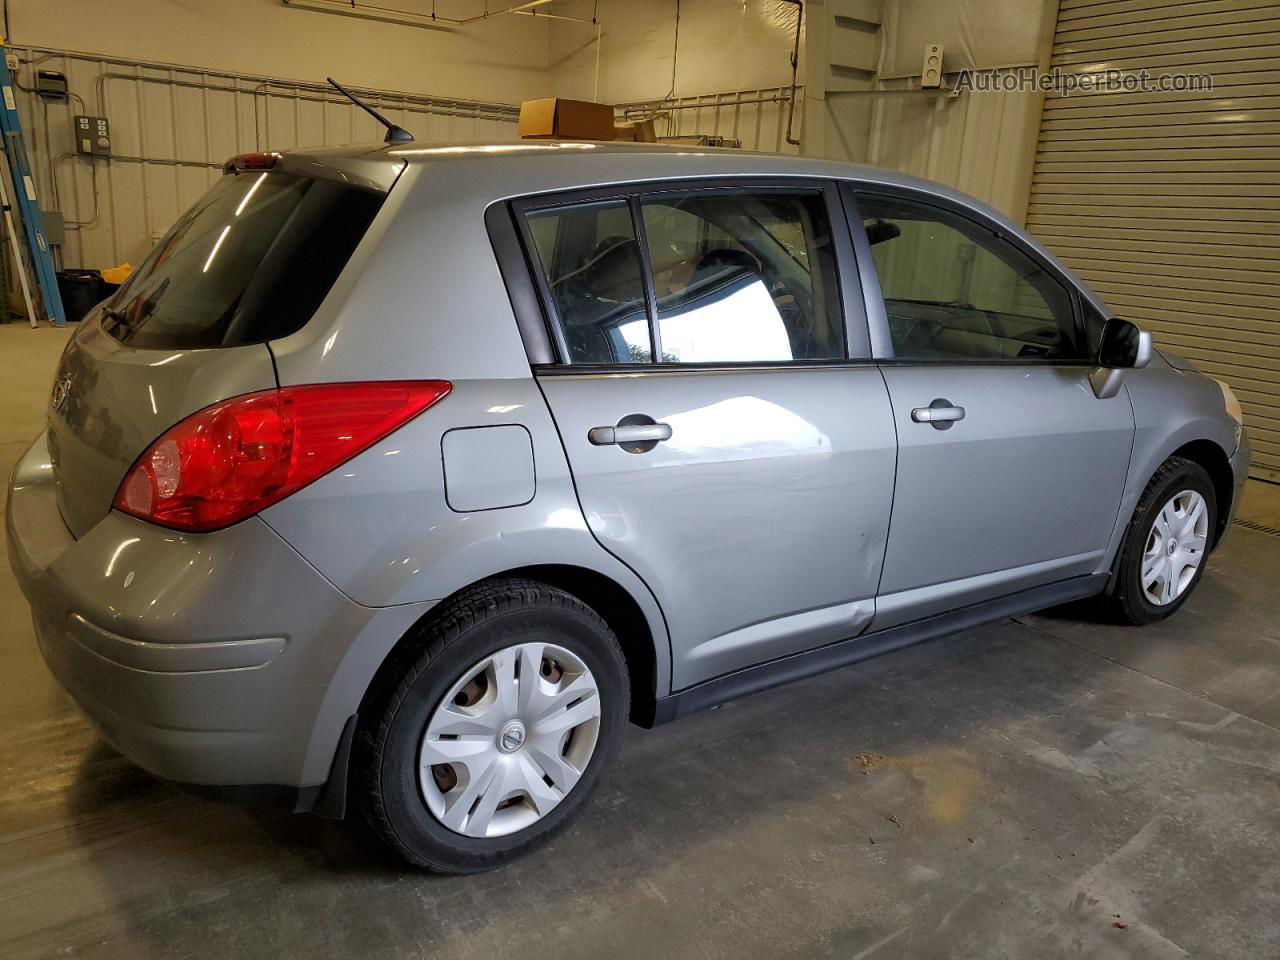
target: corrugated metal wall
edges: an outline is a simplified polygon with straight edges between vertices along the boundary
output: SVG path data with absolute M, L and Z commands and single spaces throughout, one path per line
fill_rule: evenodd
M 1043 96 L 1038 92 L 966 93 L 956 97 L 920 92 L 918 80 L 883 80 L 881 89 L 912 92 L 876 97 L 873 108 L 868 163 L 943 182 L 987 202 L 1019 223 L 1025 216 L 1029 186 L 1029 159 L 1035 149 L 1036 125 Z
M 102 268 L 130 260 L 136 264 L 176 218 L 205 191 L 227 158 L 239 152 L 381 140 L 382 127 L 325 86 L 176 66 L 159 65 L 41 49 L 8 48 L 25 62 L 18 73 L 18 102 L 43 209 L 60 211 L 67 220 L 66 241 L 60 252 L 61 266 Z M 424 142 L 513 141 L 518 108 L 505 104 L 441 99 L 405 93 L 373 92 L 372 103 Z M 109 118 L 113 141 L 113 159 L 88 159 L 73 152 L 72 117 L 79 113 Z M 64 72 L 73 95 L 67 104 L 47 103 L 30 91 L 37 68 Z
M 1272 0 L 1209 0 L 1164 4 L 1149 0 L 1062 0 L 1051 65 L 1069 73 L 1113 69 L 1154 74 L 1206 73 L 1214 76 L 1213 92 L 1180 92 L 1050 95 L 1045 104 L 1028 221 L 1029 228 L 1084 277 L 1120 314 L 1152 330 L 1158 344 L 1189 357 L 1211 374 L 1230 383 L 1242 402 L 1253 441 L 1255 474 L 1280 481 L 1280 79 L 1274 58 L 1280 47 L 1280 7 Z

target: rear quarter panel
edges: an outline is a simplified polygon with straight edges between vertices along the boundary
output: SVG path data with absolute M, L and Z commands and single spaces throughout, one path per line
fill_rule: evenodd
M 655 642 L 657 696 L 670 690 L 669 644 L 662 614 L 643 580 L 598 545 L 587 528 L 554 423 L 532 373 L 484 223 L 485 199 L 469 186 L 466 163 L 407 170 L 320 311 L 302 331 L 272 344 L 281 384 L 406 379 L 445 379 L 454 391 L 436 406 L 346 464 L 264 512 L 262 518 L 337 587 L 362 606 L 383 607 L 443 599 L 477 580 L 533 564 L 567 564 L 604 574 L 624 588 L 640 606 Z M 446 494 L 442 441 L 450 430 L 513 424 L 527 429 L 533 447 L 534 491 L 529 502 L 497 509 L 466 511 L 451 509 Z

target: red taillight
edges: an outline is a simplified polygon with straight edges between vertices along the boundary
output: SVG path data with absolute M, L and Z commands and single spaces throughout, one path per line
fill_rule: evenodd
M 238 171 L 267 170 L 274 168 L 278 158 L 278 154 L 272 153 L 248 153 L 233 156 L 227 166 Z
M 179 530 L 202 532 L 226 527 L 279 501 L 365 450 L 446 396 L 452 385 L 445 381 L 406 381 L 298 386 L 245 395 L 207 407 L 170 428 L 147 449 L 124 477 L 112 506 L 142 519 Z

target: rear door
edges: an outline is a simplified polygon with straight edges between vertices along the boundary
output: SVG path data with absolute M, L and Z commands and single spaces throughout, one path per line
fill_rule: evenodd
M 753 664 L 856 635 L 870 622 L 883 555 L 894 472 L 895 440 L 885 383 L 868 356 L 866 326 L 856 279 L 840 274 L 853 263 L 837 195 L 829 185 L 812 182 L 696 185 L 584 195 L 516 205 L 562 362 L 537 368 L 537 377 L 557 423 L 588 523 L 602 545 L 637 572 L 653 590 L 668 620 L 673 646 L 673 686 L 682 688 Z
M 878 629 L 1035 586 L 1093 573 L 1102 565 L 1125 482 L 1134 433 L 1133 412 L 1126 392 L 1101 400 L 1090 387 L 1098 331 L 1086 328 L 1071 285 L 1029 246 L 975 212 L 909 193 L 858 196 L 861 217 L 854 221 L 864 271 L 877 279 L 881 296 L 869 306 L 899 438 L 899 461 L 892 519 L 875 624 Z

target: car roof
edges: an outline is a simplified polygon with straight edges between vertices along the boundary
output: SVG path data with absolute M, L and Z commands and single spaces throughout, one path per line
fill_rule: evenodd
M 519 170 L 518 189 L 506 195 L 527 194 L 566 189 L 566 180 L 573 179 L 582 187 L 651 180 L 735 176 L 795 176 L 840 179 L 920 190 L 949 198 L 1001 220 L 1001 214 L 972 197 L 935 182 L 873 166 L 795 155 L 703 146 L 684 143 L 646 143 L 568 140 L 526 140 L 513 142 L 379 144 L 283 151 L 283 155 L 295 161 L 307 160 L 323 165 L 419 165 L 467 163 L 475 166 L 475 188 L 497 187 L 493 199 L 502 199 L 504 185 L 513 184 L 512 171 Z
M 527 160 L 555 158 L 574 165 L 588 175 L 595 169 L 617 168 L 621 162 L 633 166 L 652 166 L 656 178 L 710 175 L 735 175 L 815 176 L 909 185 L 932 191 L 942 188 L 939 184 L 871 166 L 795 155 L 674 142 L 654 143 L 566 140 L 527 140 L 512 143 L 416 144 L 392 145 L 385 150 L 389 155 L 403 158 L 411 164 L 462 161 Z
M 467 164 L 466 177 L 442 177 L 454 190 L 462 188 L 482 205 L 541 194 L 660 181 L 707 178 L 801 177 L 851 181 L 864 186 L 880 186 L 924 192 L 970 209 L 1026 241 L 1076 285 L 1105 314 L 1110 315 L 1105 303 L 1069 268 L 1009 217 L 974 197 L 937 182 L 873 166 L 790 154 L 769 153 L 678 143 L 638 143 L 598 141 L 526 140 L 509 142 L 383 144 L 285 152 L 295 162 L 341 165 L 357 164 L 365 171 L 379 166 L 385 171 L 416 167 L 416 178 L 430 180 L 430 166 Z

